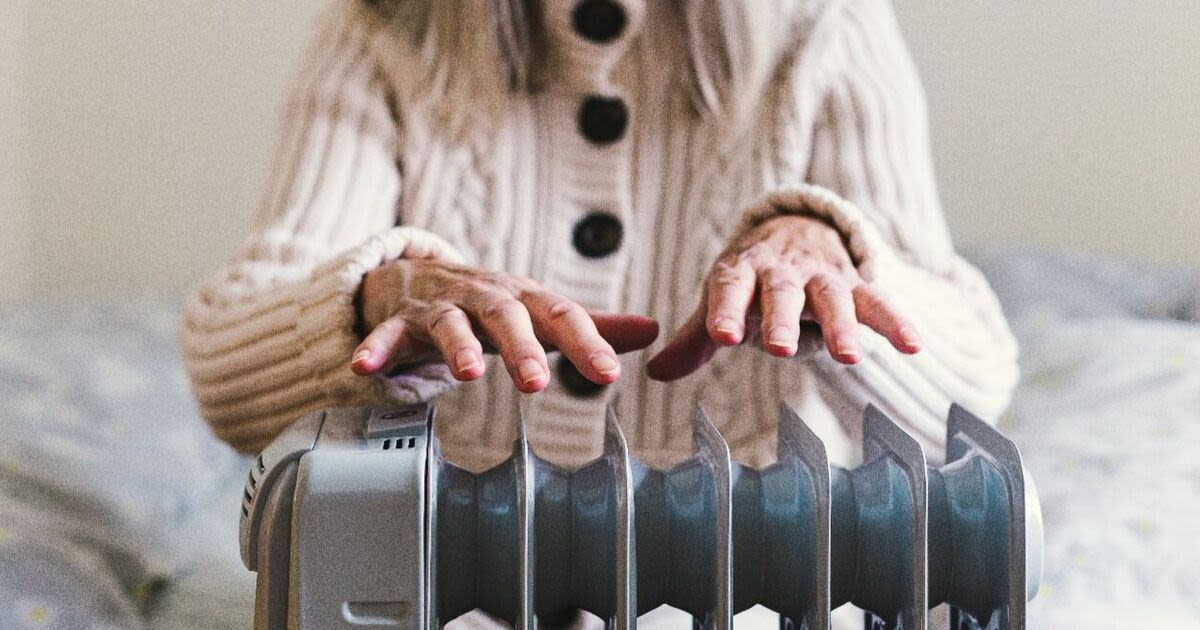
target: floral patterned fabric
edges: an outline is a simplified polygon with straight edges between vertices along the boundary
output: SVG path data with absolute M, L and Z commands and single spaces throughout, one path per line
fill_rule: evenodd
M 1200 628 L 1200 491 L 1200 317 L 1200 274 L 1193 271 L 1130 265 L 1097 259 L 996 252 L 984 258 L 983 269 L 995 284 L 1022 345 L 1022 380 L 1015 401 L 998 425 L 1021 446 L 1025 461 L 1040 491 L 1046 530 L 1045 578 L 1040 596 L 1030 604 L 1030 628 Z
M 237 557 L 238 496 L 246 465 L 242 458 L 212 438 L 194 411 L 174 349 L 178 310 L 166 300 L 137 299 L 92 301 L 54 300 L 0 306 L 0 558 L 0 628 L 60 628 L 73 630 L 150 627 L 248 627 L 249 583 Z M 203 617 L 179 618 L 179 595 L 198 589 L 209 600 Z M 212 567 L 222 567 L 222 575 L 215 590 L 205 577 Z M 218 611 L 232 622 L 224 626 L 211 623 Z M 236 602 L 236 616 L 221 609 L 229 601 Z
M 169 299 L 61 300 L 0 305 L 0 616 L 0 628 L 94 630 L 118 628 L 201 629 L 248 628 L 252 614 L 253 578 L 239 563 L 237 540 L 238 503 L 248 461 L 212 438 L 194 410 L 174 348 L 178 310 Z M 1200 627 L 1200 476 L 1200 349 L 1200 280 L 1194 272 L 1040 254 L 991 251 L 975 257 L 999 293 L 1022 344 L 1023 384 L 1000 426 L 1020 444 L 1040 491 L 1046 522 L 1046 572 L 1042 592 L 1031 606 L 1031 628 Z

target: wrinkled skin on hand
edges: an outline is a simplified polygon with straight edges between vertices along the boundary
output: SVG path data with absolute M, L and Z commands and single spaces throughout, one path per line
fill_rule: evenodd
M 839 362 L 853 364 L 861 358 L 858 324 L 864 324 L 887 339 L 899 351 L 910 354 L 920 351 L 921 341 L 914 326 L 875 288 L 860 276 L 837 230 L 819 219 L 801 215 L 782 215 L 766 221 L 736 238 L 717 259 L 706 279 L 700 305 L 669 342 L 647 365 L 649 376 L 661 380 L 674 380 L 690 374 L 705 364 L 720 347 L 740 344 L 748 338 L 747 327 L 757 324 L 762 348 L 774 356 L 787 357 L 796 354 L 802 320 L 818 324 L 830 355 Z
M 550 381 L 546 351 L 560 350 L 586 378 L 600 384 L 613 383 L 622 371 L 616 354 L 644 348 L 656 339 L 659 327 L 654 320 L 638 315 L 588 312 L 578 304 L 539 285 L 531 279 L 430 259 L 399 259 L 366 274 L 358 298 L 361 324 L 369 332 L 354 353 L 350 366 L 357 374 L 366 375 L 433 360 L 445 360 L 455 378 L 462 381 L 476 380 L 485 373 L 484 352 L 498 352 L 518 390 L 527 393 L 542 391 Z

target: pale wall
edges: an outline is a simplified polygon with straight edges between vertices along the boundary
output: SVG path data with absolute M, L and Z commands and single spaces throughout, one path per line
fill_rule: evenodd
M 1016 241 L 1200 264 L 1200 3 L 1193 0 L 1012 2 L 897 0 L 898 10 L 929 91 L 935 151 L 942 191 L 952 229 L 961 242 Z
M 226 0 L 201 2 L 126 0 L 78 0 L 70 2 L 37 2 L 31 25 L 30 148 L 30 253 L 33 290 L 185 290 L 230 252 L 243 233 L 264 172 L 280 94 L 319 3 L 315 0 Z
M 27 101 L 26 73 L 28 69 L 27 38 L 29 30 L 30 0 L 2 0 L 0 4 L 0 299 L 21 293 L 27 282 L 26 219 L 27 211 L 25 177 L 27 173 L 26 111 Z
M 181 293 L 224 257 L 241 237 L 263 176 L 280 90 L 321 0 L 177 2 L 102 0 L 50 2 L 0 1 L 0 83 L 0 277 L 6 278 L 0 296 L 22 283 L 35 292 L 62 290 L 156 290 Z M 1025 242 L 1200 263 L 1200 78 L 1200 4 L 1190 0 L 1160 0 L 1154 3 L 1082 2 L 944 2 L 897 0 L 901 19 L 929 89 L 936 159 L 951 225 L 960 243 L 990 240 Z

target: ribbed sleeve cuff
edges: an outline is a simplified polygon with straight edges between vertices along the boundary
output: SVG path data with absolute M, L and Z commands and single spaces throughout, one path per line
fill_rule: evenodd
M 412 227 L 396 227 L 375 236 L 314 270 L 310 289 L 297 297 L 298 318 L 296 333 L 314 371 L 312 376 L 329 400 L 338 405 L 363 404 L 382 399 L 409 402 L 427 400 L 447 390 L 455 382 L 447 366 L 439 362 L 416 366 L 398 373 L 365 377 L 354 374 L 349 367 L 351 352 L 360 343 L 355 298 L 365 274 L 389 262 L 402 258 L 427 258 L 462 264 L 464 257 L 448 243 L 432 233 Z
M 189 302 L 180 333 L 182 356 L 201 410 L 216 435 L 245 451 L 259 448 L 302 413 L 328 406 L 370 404 L 389 399 L 404 402 L 427 400 L 448 389 L 454 382 L 445 365 L 431 363 L 389 376 L 356 376 L 349 368 L 351 354 L 359 342 L 355 299 L 364 274 L 398 258 L 433 258 L 460 263 L 464 258 L 447 243 L 431 233 L 411 227 L 397 227 L 378 234 L 334 258 L 306 269 L 302 261 L 310 248 L 273 249 L 277 243 L 266 238 L 248 248 L 246 257 L 209 282 Z M 248 275 L 270 275 L 272 280 L 259 285 L 247 281 Z
M 893 254 L 875 227 L 857 206 L 826 188 L 808 184 L 803 184 L 767 193 L 763 199 L 743 212 L 739 228 L 740 234 L 772 218 L 782 215 L 810 216 L 827 222 L 841 233 L 851 258 L 863 279 L 869 282 L 876 278 L 880 270 L 887 267 L 885 260 Z

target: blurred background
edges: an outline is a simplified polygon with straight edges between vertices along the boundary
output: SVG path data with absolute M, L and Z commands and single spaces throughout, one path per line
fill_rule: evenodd
M 175 338 L 182 296 L 227 256 L 243 236 L 263 180 L 282 90 L 318 10 L 329 0 L 215 0 L 204 2 L 124 0 L 0 0 L 0 509 L 0 628 L 249 628 L 254 579 L 237 559 L 237 510 L 248 461 L 214 440 L 197 416 L 177 357 Z M 1021 344 L 1022 382 L 999 427 L 1019 444 L 1040 492 L 1046 520 L 1046 578 L 1031 610 L 1032 628 L 1200 628 L 1200 457 L 1200 229 L 1200 2 L 946 2 L 895 0 L 897 13 L 928 90 L 934 154 L 947 216 L 956 241 L 992 282 Z
M 176 294 L 195 284 L 241 237 L 263 176 L 281 90 L 321 0 L 185 2 L 4 0 L 0 5 L 0 230 L 0 294 L 59 290 L 157 290 Z M 1154 260 L 1200 262 L 1200 79 L 1200 2 L 1163 0 L 1153 4 L 1098 2 L 1004 3 L 897 0 L 897 11 L 928 90 L 936 162 L 949 222 L 959 243 L 1026 243 Z

